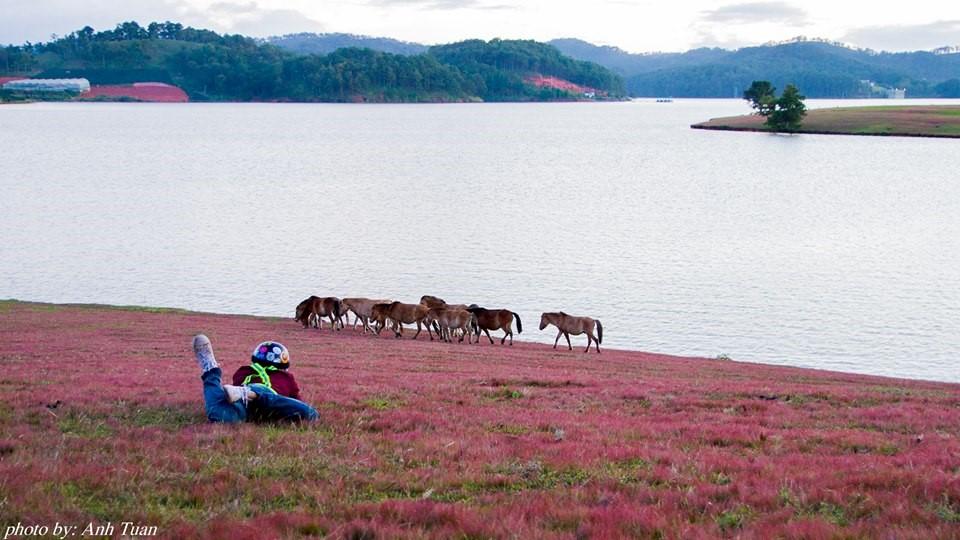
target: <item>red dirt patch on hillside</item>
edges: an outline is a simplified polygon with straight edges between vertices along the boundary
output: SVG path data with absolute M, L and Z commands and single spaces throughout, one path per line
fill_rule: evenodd
M 185 91 L 175 86 L 162 83 L 148 82 L 129 85 L 100 85 L 92 86 L 90 92 L 82 94 L 82 99 L 89 99 L 102 96 L 111 97 L 127 97 L 143 101 L 152 102 L 188 102 L 189 98 Z
M 957 538 L 960 532 L 960 385 L 611 350 L 589 355 L 521 342 L 514 346 L 453 344 L 367 336 L 350 331 L 306 330 L 290 319 L 0 302 L 0 353 L 3 405 L 0 409 L 0 490 L 5 523 L 72 523 L 132 521 L 159 527 L 159 538 L 284 538 L 308 535 L 335 538 L 570 537 L 759 538 Z M 209 425 L 203 416 L 199 374 L 189 346 L 195 332 L 207 332 L 227 374 L 248 361 L 251 348 L 262 339 L 280 340 L 291 350 L 291 369 L 322 420 L 304 427 Z
M 549 76 L 538 75 L 526 77 L 525 81 L 538 87 L 544 87 L 567 91 L 582 94 L 590 92 L 600 95 L 600 92 L 595 89 L 589 87 L 578 85 L 569 81 Z

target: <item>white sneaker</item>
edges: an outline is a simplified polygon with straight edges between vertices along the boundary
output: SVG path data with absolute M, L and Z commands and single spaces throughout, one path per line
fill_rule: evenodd
M 223 385 L 223 389 L 227 396 L 230 403 L 234 403 L 240 400 L 246 407 L 248 400 L 248 395 L 249 389 L 245 386 Z
M 203 373 L 219 366 L 215 358 L 210 340 L 203 334 L 199 334 L 193 337 L 192 345 L 198 365 Z

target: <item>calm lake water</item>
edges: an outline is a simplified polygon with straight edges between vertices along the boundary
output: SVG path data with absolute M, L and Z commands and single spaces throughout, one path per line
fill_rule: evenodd
M 210 311 L 288 316 L 306 295 L 390 297 L 415 303 L 422 294 L 518 311 L 525 325 L 520 339 L 552 342 L 555 331 L 538 332 L 539 313 L 547 309 L 594 316 L 604 322 L 605 346 L 811 367 L 960 382 L 960 140 L 774 135 L 690 130 L 691 122 L 748 111 L 736 100 L 679 100 L 673 103 L 402 105 L 198 104 L 40 104 L 0 107 L 0 258 L 0 296 L 27 300 L 171 306 Z

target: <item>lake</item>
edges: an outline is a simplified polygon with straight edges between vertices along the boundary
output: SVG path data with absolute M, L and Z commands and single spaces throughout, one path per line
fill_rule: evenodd
M 0 231 L 0 297 L 26 300 L 169 306 L 207 311 L 292 316 L 294 306 L 308 295 L 389 297 L 415 303 L 422 294 L 518 311 L 524 324 L 519 339 L 553 342 L 555 331 L 538 332 L 539 312 L 561 310 L 602 320 L 605 346 L 914 378 L 960 382 L 960 140 L 712 132 L 689 129 L 690 123 L 748 111 L 740 100 L 641 101 L 618 103 L 403 105 L 280 104 L 37 104 L 0 107 Z M 811 101 L 815 107 L 868 103 Z

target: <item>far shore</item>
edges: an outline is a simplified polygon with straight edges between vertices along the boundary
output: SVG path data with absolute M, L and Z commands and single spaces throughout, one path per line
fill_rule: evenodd
M 765 118 L 755 114 L 739 116 L 715 118 L 708 121 L 692 125 L 694 129 L 780 133 L 917 137 L 944 138 L 960 138 L 960 105 L 895 105 L 891 106 L 841 107 L 810 110 L 797 131 L 776 131 L 765 125 Z

